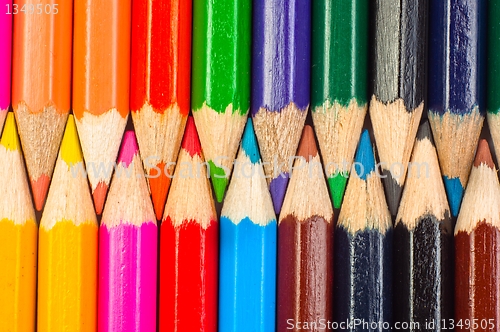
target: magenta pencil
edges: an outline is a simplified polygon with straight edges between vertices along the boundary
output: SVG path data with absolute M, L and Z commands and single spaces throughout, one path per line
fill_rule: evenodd
M 99 261 L 99 278 L 98 331 L 103 332 L 156 332 L 156 293 L 157 259 L 157 225 L 134 133 L 128 130 L 124 137 L 120 154 L 103 214 L 100 230 Z
M 10 104 L 11 84 L 11 62 L 12 40 L 12 15 L 7 13 L 12 12 L 12 0 L 0 0 L 0 133 L 1 133 L 7 112 Z

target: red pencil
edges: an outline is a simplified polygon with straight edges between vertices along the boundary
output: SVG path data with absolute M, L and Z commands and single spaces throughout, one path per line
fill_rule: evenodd
M 207 174 L 207 165 L 204 161 L 198 136 L 193 118 L 189 116 L 169 196 L 166 205 L 161 229 L 160 250 L 160 331 L 194 331 L 213 332 L 217 331 L 218 240 L 218 227 L 211 189 Z
M 149 177 L 150 190 L 157 219 L 161 219 L 174 167 L 190 107 L 191 45 L 192 0 L 145 0 L 133 2 L 131 64 L 131 110 L 144 167 Z

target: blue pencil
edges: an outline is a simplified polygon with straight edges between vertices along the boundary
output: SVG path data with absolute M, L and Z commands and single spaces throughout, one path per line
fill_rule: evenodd
M 386 203 L 382 183 L 375 167 L 375 162 L 372 145 L 366 129 L 362 134 L 355 158 L 354 170 L 351 174 L 335 232 L 335 313 L 335 320 L 339 322 L 352 321 L 356 319 L 369 323 L 388 323 L 380 328 L 366 327 L 362 330 L 373 331 L 388 331 L 387 325 L 392 323 L 392 225 L 391 216 Z
M 429 119 L 433 133 L 452 215 L 457 217 L 468 178 L 485 115 L 485 72 L 486 0 L 431 0 L 430 4 L 429 79 L 428 91 Z
M 276 291 L 276 247 L 277 223 L 261 162 L 258 148 L 251 119 L 248 119 L 231 181 L 222 210 L 220 222 L 219 325 L 219 332 L 259 332 L 274 331 L 275 323 Z
M 255 0 L 253 7 L 252 95 L 252 115 L 258 140 L 264 163 L 264 169 L 268 178 L 271 194 L 276 214 L 280 212 L 287 188 L 294 156 L 298 146 L 310 101 L 310 83 L 311 9 L 311 0 Z

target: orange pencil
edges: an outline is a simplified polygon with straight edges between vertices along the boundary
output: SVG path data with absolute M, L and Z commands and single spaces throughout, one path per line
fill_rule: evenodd
M 20 138 L 25 157 L 36 209 L 40 211 L 43 207 L 65 125 L 70 106 L 72 31 L 73 6 L 72 1 L 44 0 L 16 0 L 12 9 L 14 15 L 12 97 L 12 103 L 19 131 Z
M 29 187 L 26 177 L 21 149 L 19 142 L 13 112 L 8 112 L 3 133 L 0 143 L 0 187 L 2 191 L 2 197 L 0 201 L 0 331 L 33 332 L 35 327 L 35 312 L 37 261 L 37 225 L 29 191 Z
M 96 213 L 101 214 L 118 151 L 126 124 L 129 112 L 130 52 L 131 6 L 131 0 L 75 0 L 74 22 L 73 95 L 73 109 L 93 196 Z
M 131 66 L 131 96 L 130 100 L 133 119 L 144 167 L 149 177 L 149 185 L 157 220 L 161 219 L 174 166 L 180 146 L 188 113 L 190 109 L 191 45 L 192 0 L 146 0 L 133 2 Z

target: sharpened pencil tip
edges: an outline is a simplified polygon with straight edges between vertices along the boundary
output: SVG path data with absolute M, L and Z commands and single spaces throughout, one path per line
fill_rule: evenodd
M 448 178 L 447 176 L 443 176 L 443 179 L 451 211 L 453 217 L 459 216 L 458 215 L 464 192 L 464 188 L 462 186 L 459 178 Z
M 196 155 L 201 155 L 201 146 L 196 127 L 193 117 L 189 116 L 187 120 L 186 126 L 183 139 L 181 146 L 185 150 L 192 156 Z
M 368 131 L 365 129 L 362 133 L 359 143 L 355 158 L 355 170 L 359 178 L 366 180 L 367 175 L 375 170 L 375 162 L 372 143 Z
M 108 186 L 103 182 L 99 182 L 97 186 L 92 195 L 93 197 L 94 205 L 96 212 L 98 215 L 102 214 L 106 197 L 108 190 Z
M 345 191 L 348 177 L 346 173 L 345 175 L 338 173 L 327 179 L 328 183 L 333 202 L 335 209 L 340 209 Z
M 260 159 L 260 155 L 258 145 L 254 131 L 253 124 L 251 118 L 248 118 L 247 123 L 245 127 L 242 139 L 241 147 L 252 163 L 258 163 Z
M 124 163 L 127 168 L 133 160 L 134 156 L 137 155 L 139 150 L 134 131 L 127 131 L 124 135 L 121 148 L 120 153 L 118 160 L 119 163 Z
M 63 160 L 69 165 L 75 164 L 83 161 L 83 155 L 81 150 L 80 143 L 75 122 L 73 115 L 70 114 L 68 117 L 60 149 L 60 155 Z
M 35 207 L 37 211 L 42 211 L 47 195 L 50 182 L 50 177 L 44 174 L 43 174 L 37 179 L 30 179 Z
M 20 150 L 20 146 L 17 129 L 13 112 L 8 112 L 3 131 L 0 142 L 1 146 L 2 145 L 7 149 L 12 151 L 16 150 Z
M 314 136 L 314 132 L 311 126 L 305 124 L 302 134 L 297 152 L 297 156 L 304 157 L 308 162 L 312 157 L 317 156 L 318 152 Z
M 271 180 L 269 188 L 270 189 L 271 197 L 273 202 L 273 206 L 276 214 L 279 215 L 282 207 L 285 195 L 289 180 L 289 173 L 280 173 L 278 177 Z
M 495 167 L 491 154 L 488 143 L 485 139 L 481 139 L 478 145 L 476 156 L 474 162 L 474 166 L 477 167 L 482 164 L 486 164 L 489 168 L 494 169 Z

